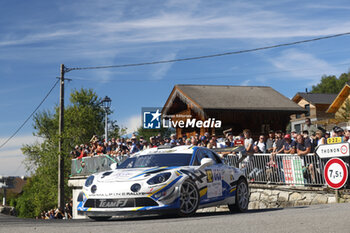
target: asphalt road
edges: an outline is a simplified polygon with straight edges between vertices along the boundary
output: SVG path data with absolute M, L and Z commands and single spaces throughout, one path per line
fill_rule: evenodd
M 58 232 L 63 233 L 73 232 L 77 233 L 84 232 L 91 232 L 95 233 L 104 232 L 143 232 L 172 233 L 179 232 L 183 233 L 200 232 L 220 233 L 229 232 L 267 232 L 271 233 L 276 232 L 345 232 L 350 233 L 350 204 L 332 204 L 328 205 L 322 205 L 281 209 L 273 209 L 249 211 L 243 214 L 239 213 L 231 214 L 227 212 L 211 213 L 199 213 L 195 216 L 190 218 L 176 218 L 156 216 L 115 218 L 108 221 L 101 222 L 97 222 L 90 220 L 45 220 L 21 219 L 0 214 L 0 232 L 4 233 L 8 232 L 15 233 L 27 232 L 52 233 Z

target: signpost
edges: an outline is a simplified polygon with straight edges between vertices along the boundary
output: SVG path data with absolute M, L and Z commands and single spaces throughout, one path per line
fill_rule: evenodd
M 326 182 L 330 187 L 334 189 L 338 189 L 342 188 L 347 181 L 348 175 L 348 170 L 346 164 L 341 159 L 337 158 L 332 158 L 326 163 L 324 171 L 324 175 Z
M 350 150 L 349 146 L 350 144 L 346 142 L 346 143 L 331 144 L 327 144 L 321 145 L 317 147 L 315 152 L 321 159 L 325 158 L 340 157 L 346 157 L 350 156 Z

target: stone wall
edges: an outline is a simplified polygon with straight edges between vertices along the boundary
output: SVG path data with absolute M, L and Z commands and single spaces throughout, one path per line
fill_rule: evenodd
M 250 184 L 250 198 L 249 209 L 281 208 L 286 207 L 303 206 L 307 205 L 324 204 L 337 203 L 337 198 L 339 203 L 343 203 L 347 202 L 350 203 L 350 190 L 343 189 L 338 191 L 338 198 L 335 190 L 327 188 L 304 187 L 286 186 L 266 185 L 262 185 Z

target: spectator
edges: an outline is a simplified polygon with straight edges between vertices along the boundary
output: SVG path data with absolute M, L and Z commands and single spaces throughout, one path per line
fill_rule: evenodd
M 232 132 L 229 132 L 225 135 L 228 135 L 225 137 L 229 140 L 230 144 L 228 147 L 234 147 L 234 138 Z
M 310 140 L 305 140 L 308 138 L 306 138 L 302 135 L 299 134 L 297 137 L 297 144 L 296 149 L 297 147 L 297 152 L 298 156 L 302 156 L 307 154 L 311 152 L 311 144 Z
M 345 140 L 343 141 L 350 142 L 350 131 L 348 130 L 346 130 L 345 133 Z
M 184 145 L 184 142 L 182 137 L 178 138 L 178 143 L 176 144 L 180 145 Z
M 68 219 L 72 219 L 72 210 L 73 204 L 72 200 L 68 203 L 66 203 L 65 210 L 64 209 L 65 213 L 65 218 Z
M 266 146 L 265 137 L 264 135 L 260 135 L 259 138 L 259 140 L 254 143 L 254 152 L 257 153 L 266 153 Z
M 324 134 L 326 145 L 327 143 L 327 139 L 330 138 L 330 134 L 331 133 L 327 132 Z
M 286 134 L 284 137 L 284 141 L 283 150 L 285 154 L 293 154 L 295 153 L 296 143 L 296 142 L 291 140 L 291 136 L 290 134 Z
M 333 128 L 334 134 L 335 132 L 335 137 L 344 137 L 344 130 L 340 127 L 336 126 Z
M 198 142 L 197 137 L 195 136 L 191 136 L 191 146 L 197 146 Z
M 131 138 L 131 141 L 132 145 L 131 143 L 130 153 L 132 154 L 138 152 L 140 150 L 140 146 L 138 145 L 136 136 L 135 136 Z
M 82 144 L 81 144 L 79 148 L 80 153 L 80 157 L 79 155 L 78 159 L 82 159 L 83 157 L 87 157 L 89 153 L 88 149 Z
M 315 175 L 312 163 L 308 163 L 305 156 L 311 152 L 311 143 L 309 140 L 305 139 L 303 135 L 298 135 L 297 138 L 297 147 L 296 145 L 297 151 L 297 155 L 302 158 L 303 173 L 305 181 L 308 182 L 310 181 L 310 174 L 311 176 L 311 180 L 313 183 L 315 180 Z
M 269 153 L 273 152 L 273 147 L 275 140 L 275 135 L 273 130 L 270 130 L 269 133 L 268 139 L 266 141 L 266 151 Z
M 230 139 L 225 139 L 225 143 L 224 148 L 233 147 L 234 143 L 229 140 Z
M 212 137 L 212 140 L 211 138 L 208 144 L 207 143 L 207 148 L 211 149 L 216 148 L 217 148 L 217 145 L 216 141 L 214 137 Z
M 313 141 L 313 139 L 309 136 L 309 132 L 306 130 L 303 131 L 303 136 L 305 140 L 305 141 L 309 141 L 309 142 L 311 145 L 311 151 L 308 153 L 313 153 L 315 147 Z
M 273 152 L 271 153 L 278 154 L 283 153 L 284 149 L 283 150 L 284 141 L 282 137 L 282 131 L 276 131 L 275 140 L 273 147 Z
M 297 139 L 297 135 L 298 135 L 296 131 L 292 131 L 291 133 L 291 137 L 292 141 L 295 141 L 295 143 Z
M 154 136 L 151 136 L 150 139 L 149 148 L 152 148 L 157 147 L 156 140 Z
M 208 143 L 208 141 L 206 137 L 207 136 L 202 136 L 200 142 L 198 142 L 198 146 L 207 147 Z
M 253 140 L 251 136 L 251 131 L 249 129 L 245 129 L 243 132 L 244 136 L 244 143 L 245 149 L 248 155 L 253 155 L 254 151 L 253 146 L 254 146 L 253 144 Z
M 304 130 L 308 131 L 308 134 L 311 135 L 317 132 L 315 131 L 317 130 L 315 125 L 312 124 L 310 118 L 306 118 L 305 121 Z
M 314 143 L 315 146 L 322 145 L 322 144 L 326 144 L 326 140 L 324 136 L 323 137 L 323 132 L 321 130 L 317 130 L 316 133 Z

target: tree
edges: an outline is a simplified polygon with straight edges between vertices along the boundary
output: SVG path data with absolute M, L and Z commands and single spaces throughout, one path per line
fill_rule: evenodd
M 43 210 L 47 210 L 56 207 L 57 203 L 57 198 L 58 142 L 59 138 L 58 131 L 58 122 L 59 110 L 56 105 L 54 113 L 46 110 L 35 114 L 33 126 L 35 130 L 34 135 L 41 138 L 41 141 L 30 145 L 25 145 L 21 148 L 24 155 L 26 156 L 25 163 L 27 170 L 31 172 L 32 176 L 25 187 L 22 195 L 18 198 L 16 207 L 20 217 L 31 217 L 38 216 Z M 65 181 L 65 196 L 67 201 L 71 196 L 71 191 L 68 187 L 67 182 L 71 163 L 69 155 L 73 147 L 80 144 L 88 143 L 93 135 L 103 135 L 104 131 L 104 112 L 100 105 L 101 99 L 94 93 L 92 89 L 73 90 L 70 96 L 70 103 L 64 110 L 65 115 L 63 153 L 65 156 L 64 173 Z M 119 127 L 115 122 L 111 130 L 118 134 L 119 132 Z
M 315 86 L 312 86 L 311 94 L 312 93 L 324 93 L 335 94 L 339 93 L 341 89 L 342 89 L 346 82 L 350 80 L 350 72 L 346 73 L 344 73 L 339 76 L 339 78 L 333 75 L 329 76 L 323 76 L 320 82 L 320 83 Z

